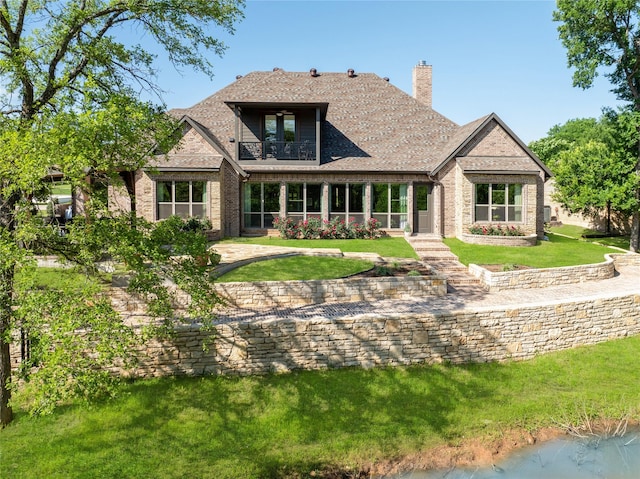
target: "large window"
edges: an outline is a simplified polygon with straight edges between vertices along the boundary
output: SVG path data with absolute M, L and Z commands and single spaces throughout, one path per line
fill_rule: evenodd
M 378 220 L 381 224 L 381 228 L 404 228 L 407 222 L 407 184 L 384 184 L 372 184 L 372 217 Z
M 304 220 L 312 217 L 321 218 L 321 197 L 322 185 L 309 183 L 291 183 L 287 185 L 287 199 L 286 212 L 287 216 L 295 220 Z
M 475 184 L 475 221 L 480 222 L 522 222 L 522 200 L 523 184 L 513 184 L 498 183 L 494 184 Z
M 261 229 L 273 227 L 273 221 L 279 214 L 279 207 L 280 183 L 246 183 L 244 186 L 244 223 L 245 228 L 257 228 Z
M 345 222 L 351 219 L 356 222 L 362 224 L 365 220 L 364 214 L 365 196 L 365 184 L 334 184 L 330 185 L 330 219 L 338 218 L 344 218 Z
M 159 181 L 156 183 L 157 219 L 165 219 L 173 215 L 176 215 L 184 218 L 191 217 L 204 217 L 206 213 L 206 182 L 202 181 Z

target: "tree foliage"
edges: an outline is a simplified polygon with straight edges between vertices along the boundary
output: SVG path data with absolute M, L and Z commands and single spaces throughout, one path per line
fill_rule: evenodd
M 600 73 L 604 73 L 613 86 L 612 90 L 620 100 L 627 102 L 633 111 L 640 113 L 640 2 L 633 0 L 558 0 L 554 20 L 560 22 L 558 29 L 561 40 L 566 49 L 569 67 L 574 68 L 573 79 L 574 85 L 583 88 L 589 88 Z M 636 186 L 636 190 L 631 193 L 635 205 L 632 215 L 632 227 L 630 245 L 631 251 L 638 251 L 640 240 L 640 187 Z M 638 123 L 634 123 L 635 130 L 633 135 L 628 138 L 635 152 L 635 165 L 629 175 L 636 178 L 629 178 L 630 183 L 638 185 L 640 174 L 640 131 Z
M 140 101 L 136 93 L 142 89 L 161 94 L 155 80 L 154 54 L 138 44 L 136 38 L 150 40 L 179 68 L 186 67 L 212 74 L 212 65 L 203 52 L 223 53 L 225 47 L 216 37 L 217 31 L 233 32 L 234 22 L 241 18 L 242 0 L 0 0 L 0 225 L 0 425 L 12 419 L 9 388 L 11 376 L 9 347 L 19 327 L 38 338 L 38 374 L 31 376 L 29 385 L 38 385 L 34 410 L 45 410 L 72 394 L 90 395 L 108 383 L 97 367 L 124 355 L 123 348 L 133 336 L 101 296 L 91 289 L 68 293 L 55 286 L 32 288 L 27 280 L 36 253 L 55 254 L 81 267 L 86 275 L 96 275 L 95 261 L 109 256 L 130 274 L 130 290 L 149 300 L 149 310 L 168 324 L 176 320 L 170 283 L 188 291 L 192 296 L 191 313 L 202 319 L 210 316 L 215 300 L 207 272 L 193 260 L 207 247 L 201 231 L 187 230 L 178 218 L 153 226 L 132 215 L 113 215 L 96 192 L 123 171 L 134 171 L 144 166 L 153 152 L 166 150 L 175 142 L 176 122 L 162 113 L 162 108 Z M 76 220 L 63 237 L 57 225 L 44 221 L 34 209 L 34 199 L 46 199 L 52 190 L 51 176 L 54 172 L 87 198 L 85 216 Z M 70 334 L 81 330 L 88 334 Z
M 595 218 L 604 215 L 607 219 L 607 232 L 611 231 L 611 219 L 612 213 L 628 218 L 638 206 L 633 193 L 638 186 L 634 173 L 635 161 L 634 151 L 629 151 L 626 141 L 625 128 L 634 116 L 632 112 L 609 112 L 600 119 L 577 119 L 552 127 L 547 137 L 531 143 L 531 148 L 547 164 L 554 174 L 555 192 L 554 199 L 572 213 L 578 213 Z

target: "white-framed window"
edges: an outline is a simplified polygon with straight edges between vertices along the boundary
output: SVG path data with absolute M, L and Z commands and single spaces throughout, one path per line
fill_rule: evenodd
M 348 222 L 351 219 L 357 223 L 362 224 L 365 222 L 365 192 L 366 188 L 364 183 L 347 183 L 345 184 L 332 184 L 329 186 L 330 196 L 330 204 L 329 219 L 341 218 Z
M 157 217 L 160 220 L 175 215 L 185 218 L 192 217 L 199 217 L 204 218 L 206 214 L 206 181 L 156 181 L 156 195 Z
M 243 207 L 244 215 L 244 227 L 259 229 L 272 228 L 274 219 L 279 216 L 279 211 L 280 183 L 246 183 L 244 186 L 244 203 Z
M 322 202 L 322 184 L 318 183 L 287 183 L 286 216 L 296 221 L 303 220 L 313 217 L 318 218 L 322 218 L 322 212 L 321 208 Z
M 372 195 L 372 217 L 379 221 L 382 228 L 401 229 L 407 224 L 408 184 L 376 183 L 371 185 Z
M 523 222 L 523 185 L 518 183 L 497 183 L 485 184 L 480 183 L 475 184 L 474 205 L 474 222 Z

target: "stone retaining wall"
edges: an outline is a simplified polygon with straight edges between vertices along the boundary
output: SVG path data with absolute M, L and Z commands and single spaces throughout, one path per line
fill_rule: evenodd
M 150 343 L 140 355 L 139 369 L 128 373 L 139 376 L 226 374 L 244 375 L 288 371 L 298 369 L 321 369 L 353 366 L 364 367 L 449 362 L 453 363 L 499 361 L 511 358 L 520 360 L 532 358 L 538 354 L 591 344 L 640 333 L 640 294 L 593 300 L 508 308 L 483 309 L 415 314 L 373 313 L 336 319 L 320 318 L 290 318 L 232 322 L 216 326 L 215 337 L 208 350 L 203 350 L 203 342 L 211 339 L 208 333 L 202 331 L 195 325 L 178 329 L 176 336 L 170 341 Z
M 606 254 L 604 263 L 581 265 L 567 267 L 532 269 L 500 272 L 492 272 L 478 265 L 470 264 L 468 269 L 470 274 L 479 279 L 485 288 L 489 291 L 497 291 L 515 289 L 541 288 L 556 285 L 569 284 L 600 280 L 611 278 L 615 275 L 616 266 L 620 267 L 626 265 L 640 265 L 640 255 L 634 254 Z
M 448 292 L 445 278 L 434 276 L 416 276 L 367 278 L 350 278 L 331 280 L 247 282 L 233 283 L 216 283 L 216 289 L 221 297 L 231 305 L 244 308 L 292 307 L 313 304 L 337 302 L 372 301 L 386 299 L 408 300 L 426 296 L 443 296 Z
M 521 236 L 503 236 L 481 235 L 462 233 L 459 238 L 466 243 L 482 245 L 501 246 L 536 246 L 538 238 L 536 234 Z
M 498 291 L 512 289 L 518 289 L 541 288 L 556 285 L 577 283 L 612 278 L 615 273 L 614 260 L 608 260 L 603 263 L 565 267 L 537 269 L 530 269 L 500 272 L 492 272 L 478 265 L 470 264 L 468 269 L 470 274 L 479 279 L 488 291 Z

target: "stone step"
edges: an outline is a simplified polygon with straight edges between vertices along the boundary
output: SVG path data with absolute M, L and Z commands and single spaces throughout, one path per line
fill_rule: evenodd
M 416 237 L 414 236 L 407 239 L 423 262 L 428 264 L 437 274 L 441 275 L 447 279 L 448 289 L 450 293 L 470 295 L 477 294 L 481 294 L 485 291 L 479 280 L 468 273 L 468 268 L 458 261 L 458 257 L 450 251 L 450 248 L 444 244 L 440 238 L 434 237 Z
M 431 251 L 418 252 L 418 254 L 422 260 L 427 262 L 431 261 L 432 262 L 443 261 L 458 262 L 458 257 L 449 251 L 435 251 L 429 250 Z

